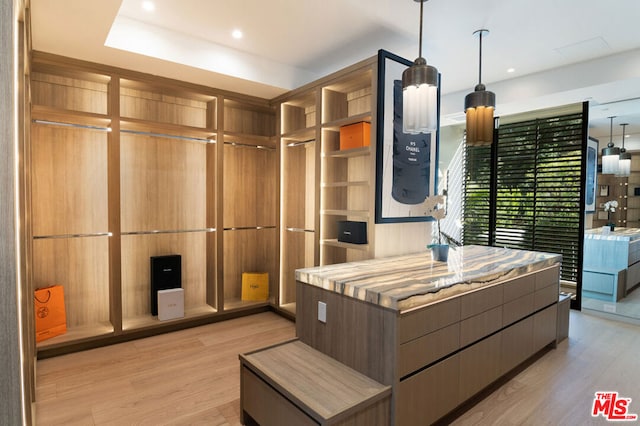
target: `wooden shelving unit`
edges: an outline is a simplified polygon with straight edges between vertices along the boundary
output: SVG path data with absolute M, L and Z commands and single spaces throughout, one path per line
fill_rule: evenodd
M 221 155 L 223 159 L 223 172 L 221 176 L 223 230 L 222 251 L 222 297 L 224 310 L 232 310 L 273 303 L 277 294 L 278 272 L 278 237 L 277 180 L 278 152 L 275 140 L 275 111 L 267 106 L 250 105 L 224 99 L 223 127 L 224 131 Z M 242 301 L 242 272 L 269 272 L 269 300 L 262 302 Z
M 281 233 L 279 308 L 290 313 L 295 313 L 295 269 L 370 257 L 369 245 L 337 243 L 337 221 L 349 219 L 367 221 L 370 230 L 373 225 L 373 187 L 370 182 L 375 182 L 374 151 L 375 141 L 371 141 L 370 146 L 347 150 L 339 150 L 339 134 L 341 126 L 364 121 L 371 123 L 375 104 L 372 100 L 376 62 L 373 58 L 303 87 L 275 100 L 277 105 L 281 155 Z
M 627 188 L 626 209 L 626 227 L 640 228 L 640 196 L 635 195 L 635 189 L 640 187 L 640 156 L 636 153 L 632 153 L 631 174 L 627 179 L 627 183 L 626 190 Z
M 31 86 L 32 102 L 31 156 L 29 165 L 32 214 L 29 233 L 33 238 L 33 288 L 62 283 L 65 293 L 68 333 L 38 344 L 38 351 L 112 339 L 131 333 L 149 332 L 205 319 L 230 311 L 267 307 L 271 301 L 242 302 L 241 277 L 244 271 L 265 271 L 270 273 L 272 302 L 277 292 L 278 270 L 277 145 L 275 139 L 275 112 L 268 101 L 179 82 L 37 52 L 34 56 Z M 150 314 L 149 256 L 175 254 L 182 255 L 182 286 L 185 292 L 185 318 L 161 322 Z
M 370 123 L 375 130 L 374 111 L 376 104 L 375 94 L 376 74 L 373 63 L 333 80 L 322 87 L 322 99 L 323 119 L 321 127 L 322 143 L 321 214 L 321 247 L 320 264 L 325 265 L 373 257 L 369 244 L 357 245 L 338 242 L 338 221 L 351 220 L 367 222 L 368 242 L 372 240 L 375 178 L 375 131 L 372 131 L 372 138 L 367 146 L 340 151 L 340 127 L 363 121 Z
M 281 202 L 280 239 L 281 243 L 280 264 L 280 282 L 278 306 L 289 313 L 295 313 L 295 269 L 316 266 L 319 258 L 318 241 L 319 217 L 318 213 L 319 199 L 319 142 L 318 138 L 319 108 L 319 97 L 317 88 L 311 88 L 284 100 L 279 106 L 281 165 L 281 177 L 280 190 L 282 195 Z
M 607 215 L 602 206 L 607 202 L 613 200 L 617 200 L 619 206 L 615 212 L 611 213 L 611 220 L 617 227 L 634 226 L 627 223 L 628 203 L 629 198 L 627 194 L 629 189 L 628 180 L 629 178 L 612 175 L 599 174 L 597 179 L 596 198 L 596 210 L 593 222 L 593 227 L 601 227 L 608 223 Z M 606 187 L 607 194 L 602 196 L 601 192 L 601 187 Z
M 147 335 L 224 317 L 228 313 L 250 313 L 273 306 L 288 314 L 296 314 L 295 269 L 393 254 L 406 245 L 406 235 L 428 234 L 418 224 L 377 227 L 375 220 L 375 142 L 377 57 L 370 58 L 270 101 L 107 66 L 34 52 L 31 73 L 32 125 L 26 162 L 30 216 L 27 233 L 33 239 L 31 263 L 33 289 L 59 283 L 64 286 L 69 333 L 38 344 L 39 350 L 67 348 L 82 349 L 85 342 L 113 342 L 131 335 Z M 186 317 L 162 323 L 150 314 L 149 256 L 181 254 Z M 372 123 L 370 146 L 340 151 L 339 138 L 341 126 L 364 121 Z M 269 272 L 269 299 L 262 301 L 242 301 L 242 272 Z M 337 242 L 337 223 L 341 220 L 366 221 L 368 245 L 349 244 Z M 385 245 L 379 254 L 375 244 L 375 234 L 384 235 Z M 424 247 L 420 237 L 413 246 Z
M 111 313 L 109 272 L 110 258 L 109 247 L 110 237 L 108 203 L 109 194 L 108 179 L 108 147 L 110 118 L 107 113 L 108 88 L 112 79 L 108 76 L 90 72 L 50 74 L 33 70 L 31 85 L 33 108 L 32 114 L 30 173 L 31 217 L 32 255 L 33 287 L 38 288 L 56 284 L 64 285 L 68 333 L 41 343 L 38 346 L 46 346 L 113 333 L 115 328 Z

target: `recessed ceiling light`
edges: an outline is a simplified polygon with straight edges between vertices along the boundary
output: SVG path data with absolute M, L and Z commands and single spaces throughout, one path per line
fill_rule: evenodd
M 142 7 L 145 11 L 149 12 L 153 12 L 155 9 L 155 5 L 152 1 L 148 0 L 142 2 Z
M 515 72 L 515 68 L 508 68 L 507 71 L 508 73 L 512 73 Z
M 244 36 L 243 35 L 242 31 L 238 29 L 234 29 L 232 32 L 232 37 L 236 39 L 240 39 Z

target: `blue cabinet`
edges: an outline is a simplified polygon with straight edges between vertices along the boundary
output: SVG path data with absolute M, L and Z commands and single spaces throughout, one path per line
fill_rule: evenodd
M 608 270 L 603 268 L 597 271 L 591 271 L 583 270 L 583 283 L 582 285 L 583 297 L 589 297 L 595 299 L 606 301 L 616 302 L 624 296 L 625 274 L 627 269 L 617 270 Z

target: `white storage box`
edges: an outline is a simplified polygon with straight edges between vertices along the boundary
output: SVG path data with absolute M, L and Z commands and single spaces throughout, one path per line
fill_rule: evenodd
M 180 288 L 176 288 L 174 289 L 160 290 L 157 292 L 158 302 L 158 319 L 162 321 L 184 317 L 184 289 Z

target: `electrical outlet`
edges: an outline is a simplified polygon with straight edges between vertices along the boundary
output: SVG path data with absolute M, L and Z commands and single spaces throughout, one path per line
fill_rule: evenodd
M 326 323 L 326 303 L 324 302 L 319 301 L 318 304 L 318 320 L 323 323 Z

